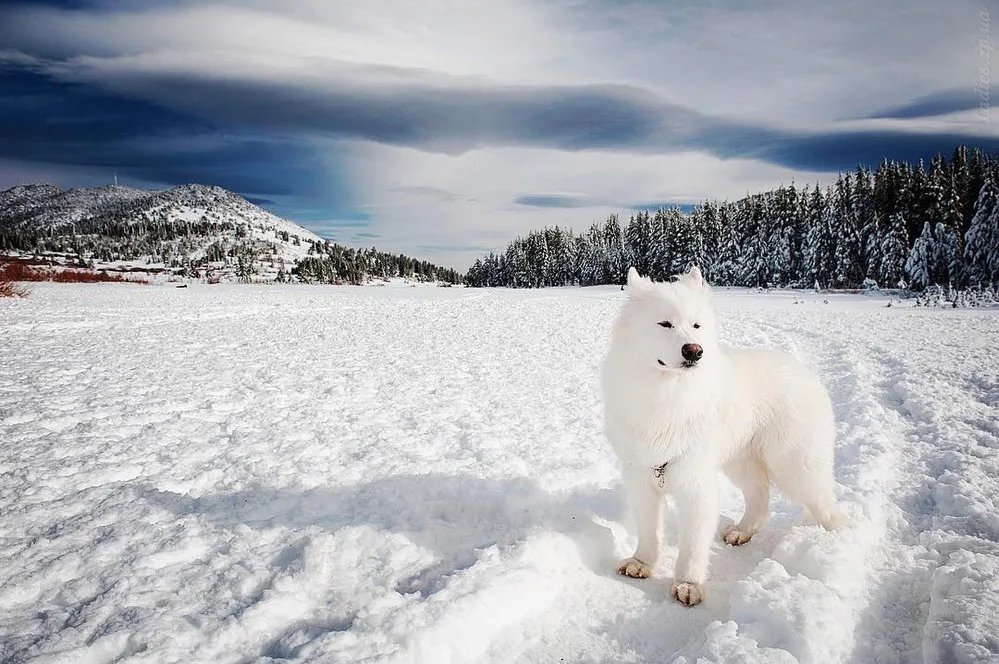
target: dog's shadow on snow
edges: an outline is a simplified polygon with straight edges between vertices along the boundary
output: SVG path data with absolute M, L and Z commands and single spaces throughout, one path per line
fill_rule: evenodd
M 527 478 L 492 479 L 431 473 L 392 476 L 349 487 L 333 488 L 295 489 L 264 487 L 197 497 L 145 487 L 136 488 L 140 498 L 182 516 L 191 515 L 223 528 L 246 526 L 256 529 L 288 528 L 296 532 L 318 527 L 333 532 L 345 527 L 365 525 L 403 535 L 416 544 L 437 553 L 441 562 L 401 585 L 400 592 L 436 593 L 450 574 L 474 564 L 481 549 L 492 546 L 503 547 L 514 545 L 535 533 L 554 531 L 570 537 L 579 549 L 581 562 L 600 574 L 612 573 L 617 560 L 611 530 L 604 524 L 619 520 L 623 509 L 618 491 L 594 487 L 552 494 Z

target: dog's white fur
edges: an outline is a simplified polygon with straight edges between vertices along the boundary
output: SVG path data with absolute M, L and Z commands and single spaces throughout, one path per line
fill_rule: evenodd
M 769 516 L 769 490 L 772 483 L 787 497 L 805 506 L 818 522 L 830 530 L 843 520 L 836 503 L 833 470 L 834 419 L 829 395 L 816 377 L 786 354 L 770 350 L 731 349 L 720 346 L 710 291 L 697 266 L 671 283 L 654 283 L 631 268 L 628 277 L 628 298 L 614 325 L 610 349 L 602 368 L 606 435 L 622 461 L 624 485 L 639 539 L 634 555 L 621 563 L 618 572 L 635 578 L 647 578 L 659 559 L 662 534 L 662 510 L 665 493 L 673 496 L 678 510 L 679 538 L 672 596 L 688 606 L 700 603 L 708 569 L 709 548 L 718 524 L 717 470 L 721 469 L 745 495 L 746 512 L 740 521 L 725 530 L 721 539 L 732 545 L 742 545 L 764 526 Z M 695 363 L 685 362 L 680 347 L 691 342 L 703 347 L 703 357 Z

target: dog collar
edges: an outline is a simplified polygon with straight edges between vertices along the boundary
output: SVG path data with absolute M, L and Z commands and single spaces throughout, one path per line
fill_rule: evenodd
M 652 468 L 654 477 L 655 477 L 660 488 L 664 487 L 665 479 L 665 475 L 668 464 L 668 462 L 664 462 L 664 463 L 658 466 Z

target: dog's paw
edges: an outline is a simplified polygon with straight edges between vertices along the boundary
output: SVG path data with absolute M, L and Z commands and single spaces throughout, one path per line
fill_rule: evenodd
M 724 542 L 734 546 L 738 546 L 746 543 L 750 541 L 754 533 L 748 531 L 742 530 L 735 524 L 732 524 L 727 527 L 724 530 L 721 537 Z
M 675 583 L 672 587 L 671 593 L 673 598 L 677 601 L 687 606 L 694 606 L 700 603 L 703 599 L 703 594 L 700 585 L 692 582 L 682 582 L 680 583 Z
M 621 562 L 617 569 L 617 573 L 633 578 L 648 578 L 651 573 L 651 566 L 644 562 L 634 557 L 630 557 Z

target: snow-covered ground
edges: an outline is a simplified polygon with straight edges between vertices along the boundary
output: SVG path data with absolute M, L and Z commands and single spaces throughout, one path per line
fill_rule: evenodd
M 273 286 L 36 285 L 29 299 L 0 301 L 0 660 L 6 662 L 242 662 L 274 660 L 341 662 L 589 661 L 966 662 L 999 660 L 999 311 L 900 308 L 871 297 L 720 292 L 724 336 L 733 344 L 785 347 L 818 370 L 832 393 L 839 422 L 837 479 L 853 525 L 835 534 L 801 523 L 798 509 L 776 499 L 770 527 L 739 549 L 716 542 L 705 604 L 687 609 L 668 598 L 675 534 L 668 514 L 666 567 L 650 581 L 616 576 L 614 563 L 634 545 L 624 520 L 615 459 L 602 437 L 597 369 L 622 292 L 611 288 L 531 291 Z M 738 516 L 742 499 L 727 486 L 723 520 Z

